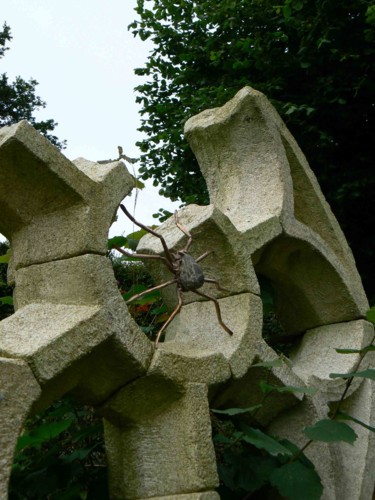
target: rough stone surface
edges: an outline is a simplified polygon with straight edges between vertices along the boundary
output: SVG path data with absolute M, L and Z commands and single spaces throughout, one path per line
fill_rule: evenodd
M 251 256 L 243 246 L 238 232 L 233 226 L 229 219 L 225 216 L 212 205 L 206 206 L 190 205 L 180 210 L 178 214 L 179 222 L 188 229 L 194 239 L 189 252 L 195 259 L 208 251 L 212 253 L 199 263 L 203 270 L 205 277 L 217 280 L 225 290 L 218 290 L 214 284 L 205 284 L 199 291 L 213 295 L 218 298 L 249 291 L 259 295 L 259 287 L 251 261 Z M 164 238 L 171 253 L 184 248 L 188 238 L 176 226 L 173 216 L 157 230 Z M 162 254 L 163 250 L 160 240 L 152 235 L 146 235 L 141 240 L 137 249 L 140 254 L 144 251 L 155 254 Z M 172 275 L 166 266 L 157 261 L 152 260 L 146 262 L 156 281 L 161 282 L 170 280 Z M 173 307 L 177 301 L 174 285 L 161 292 L 168 306 Z M 184 304 L 203 299 L 195 294 L 184 292 Z
M 357 315 L 340 321 L 357 318 L 366 312 L 368 305 L 350 249 L 340 228 L 322 194 L 316 179 L 299 147 L 274 109 L 265 96 L 246 86 L 223 107 L 205 111 L 187 121 L 185 128 L 185 133 L 196 156 L 208 186 L 211 202 L 228 217 L 236 228 L 243 234 L 249 253 L 259 250 L 258 260 L 262 253 L 261 248 L 282 233 L 305 243 L 306 251 L 299 251 L 308 263 L 312 256 L 309 247 L 323 255 L 319 269 L 325 266 L 333 265 L 332 275 L 337 273 L 338 277 L 332 284 L 330 277 L 320 281 L 321 287 L 337 285 L 336 295 L 345 294 L 350 296 L 346 306 Z M 311 296 L 316 290 L 315 283 L 310 281 L 316 276 L 311 273 L 303 283 L 293 283 L 295 292 L 303 296 Z M 291 294 L 285 288 L 280 300 L 289 301 Z M 294 262 L 296 256 L 280 251 L 281 258 L 287 257 Z M 330 300 L 323 309 L 327 312 L 335 294 L 330 294 Z M 258 271 L 267 272 L 268 264 Z M 302 270 L 306 272 L 310 269 L 306 263 Z M 337 304 L 333 303 L 332 312 Z M 333 263 L 333 254 L 337 258 Z M 283 308 L 289 308 L 287 302 Z M 304 317 L 303 311 L 299 316 Z
M 307 385 L 319 387 L 320 391 L 325 391 L 332 401 L 340 397 L 344 388 L 346 381 L 342 379 L 333 379 L 329 377 L 329 373 L 348 373 L 354 371 L 359 360 L 359 354 L 338 354 L 335 349 L 361 349 L 370 344 L 373 334 L 373 325 L 363 320 L 323 326 L 306 332 L 297 351 L 292 354 L 293 369 Z M 373 357 L 369 353 L 364 359 L 361 365 L 361 370 L 367 368 Z M 348 396 L 360 386 L 362 380 L 358 379 L 353 382 L 349 392 Z
M 76 164 L 72 163 L 27 122 L 23 121 L 18 124 L 2 128 L 0 134 L 0 183 L 1 215 L 0 226 L 4 235 L 10 239 L 13 248 L 12 265 L 14 270 L 34 263 L 44 262 L 86 253 L 96 253 L 105 254 L 107 247 L 107 239 L 108 229 L 120 201 L 134 187 L 134 181 L 121 162 L 100 165 L 82 159 L 76 160 Z
M 185 345 L 193 348 L 214 353 L 222 353 L 229 363 L 232 375 L 237 378 L 243 375 L 251 365 L 255 355 L 254 344 L 261 338 L 262 320 L 262 305 L 259 297 L 249 293 L 246 293 L 220 299 L 219 302 L 223 320 L 233 332 L 233 336 L 229 335 L 218 322 L 214 305 L 211 301 L 207 301 L 190 304 L 182 308 L 180 314 L 176 316 L 168 330 L 165 345 L 169 344 L 171 338 L 182 347 Z M 188 356 L 190 352 L 182 348 L 181 352 Z M 246 311 L 246 315 L 239 314 L 239 311 Z
M 13 456 L 18 437 L 22 429 L 23 423 L 28 414 L 33 403 L 39 398 L 41 391 L 39 386 L 27 364 L 20 360 L 0 358 L 0 447 L 1 451 L 0 456 L 0 499 L 7 499 L 7 486 L 10 475 L 13 462 Z
M 116 283 L 106 255 L 108 229 L 120 200 L 130 191 L 134 181 L 121 161 L 100 165 L 80 158 L 72 163 L 25 122 L 0 130 L 0 231 L 11 240 L 13 255 L 9 273 L 16 284 L 15 297 L 16 313 L 0 323 L 0 403 L 0 441 L 3 451 L 0 460 L 0 498 L 5 497 L 16 438 L 28 413 L 39 410 L 69 391 L 87 403 L 95 404 L 104 418 L 111 496 L 117 499 L 175 498 L 182 500 L 215 500 L 218 481 L 210 427 L 209 404 L 214 408 L 247 407 L 264 402 L 251 421 L 303 447 L 307 440 L 302 429 L 327 416 L 330 406 L 340 400 L 346 382 L 330 378 L 330 372 L 349 373 L 358 366 L 359 354 L 340 355 L 335 348 L 363 348 L 373 339 L 373 326 L 364 319 L 368 305 L 349 247 L 302 152 L 268 100 L 258 92 L 246 87 L 223 107 L 206 111 L 188 121 L 185 130 L 207 182 L 212 205 L 201 207 L 194 205 L 179 210 L 179 220 L 194 236 L 189 252 L 194 258 L 211 251 L 200 263 L 206 277 L 218 280 L 224 291 L 206 283 L 202 290 L 218 299 L 224 323 L 234 331 L 231 337 L 219 323 L 213 302 L 185 292 L 183 308 L 166 330 L 165 340 L 156 351 L 129 315 Z M 305 450 L 321 475 L 325 500 L 370 500 L 374 486 L 375 438 L 366 428 L 353 424 L 358 436 L 356 445 L 316 443 Z M 276 314 L 285 335 L 295 340 L 293 354 L 268 368 L 259 365 L 279 357 L 262 337 L 262 305 L 258 274 L 273 288 Z M 375 426 L 374 382 L 357 378 L 344 398 L 343 410 L 370 426 Z M 185 247 L 187 239 L 171 217 L 159 229 L 172 253 Z M 274 386 L 317 387 L 315 395 L 274 391 L 264 398 L 258 383 L 265 379 Z M 140 243 L 138 252 L 163 254 L 159 239 L 147 234 Z M 172 277 L 160 260 L 150 260 L 150 269 L 158 285 Z M 174 285 L 162 292 L 170 311 L 177 303 Z M 367 354 L 360 367 L 373 366 L 374 354 Z
M 105 419 L 105 435 L 108 451 L 111 498 L 146 498 L 151 490 L 155 496 L 178 495 L 182 493 L 214 489 L 218 483 L 213 445 L 211 439 L 211 429 L 207 396 L 207 390 L 204 384 L 187 384 L 177 398 L 167 403 L 150 406 L 147 399 L 154 396 L 147 391 L 143 395 L 146 407 L 151 409 L 150 413 L 146 412 L 142 414 L 141 419 L 134 420 L 133 397 L 127 398 L 133 394 L 125 389 L 125 393 L 121 395 L 121 406 L 117 400 L 117 410 L 124 418 L 122 426 L 112 424 Z M 126 425 L 128 410 L 130 414 L 130 419 Z M 139 399 L 139 390 L 136 395 Z

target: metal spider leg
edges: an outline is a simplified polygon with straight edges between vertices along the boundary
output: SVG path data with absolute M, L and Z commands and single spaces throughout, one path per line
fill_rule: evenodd
M 178 286 L 177 288 L 178 304 L 168 319 L 161 328 L 158 333 L 155 342 L 155 348 L 157 348 L 160 337 L 162 333 L 172 321 L 177 314 L 178 314 L 181 309 L 182 305 L 182 295 L 181 291 Z
M 164 257 L 159 255 L 147 254 L 140 254 L 135 252 L 131 253 L 126 251 L 120 247 L 116 246 L 113 246 L 114 249 L 126 256 L 133 258 L 141 258 L 158 259 L 163 261 L 172 272 L 174 272 L 174 270 L 171 266 L 168 260 Z
M 205 282 L 215 284 L 218 290 L 223 291 L 229 292 L 231 291 L 221 286 L 219 282 L 217 280 L 210 278 L 205 278 L 204 280 Z
M 221 313 L 220 306 L 217 300 L 213 297 L 202 292 L 200 292 L 196 290 L 192 290 L 194 294 L 195 293 L 214 302 L 217 315 L 219 323 L 222 327 L 229 335 L 233 335 L 233 333 L 225 324 L 222 319 Z
M 168 268 L 169 267 L 173 269 L 173 258 L 169 250 L 165 241 L 164 237 L 152 229 L 144 225 L 136 220 L 130 213 L 123 204 L 120 204 L 120 207 L 127 217 L 135 224 L 146 231 L 159 238 L 163 247 L 165 255 L 165 257 L 169 264 Z
M 174 212 L 175 223 L 178 228 L 188 237 L 188 241 L 182 251 L 183 252 L 187 253 L 190 247 L 193 240 L 192 236 L 186 227 L 180 224 L 177 213 L 177 211 Z
M 177 279 L 174 279 L 169 281 L 151 288 L 139 293 L 140 294 L 135 295 L 125 302 L 127 303 L 127 304 L 142 297 L 142 296 L 146 295 L 151 292 L 162 289 L 172 284 L 177 283 Z
M 194 260 L 197 262 L 201 261 L 202 260 L 208 256 L 209 255 L 213 253 L 212 249 L 211 251 L 207 251 L 196 259 Z

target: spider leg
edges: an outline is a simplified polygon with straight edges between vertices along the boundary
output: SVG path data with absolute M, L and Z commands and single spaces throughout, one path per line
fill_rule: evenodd
M 229 292 L 230 290 L 227 289 L 222 287 L 217 280 L 209 278 L 205 278 L 204 281 L 208 283 L 214 283 L 218 290 L 223 291 Z
M 169 263 L 172 268 L 173 266 L 173 258 L 169 250 L 165 241 L 164 237 L 152 229 L 144 225 L 136 220 L 130 213 L 123 204 L 120 204 L 120 207 L 125 214 L 132 222 L 153 235 L 160 239 L 161 242 L 165 253 L 166 259 Z
M 172 284 L 177 282 L 177 279 L 174 279 L 146 290 L 132 297 L 128 300 L 127 299 L 126 304 L 138 299 L 147 294 L 154 291 L 159 290 L 168 286 Z
M 206 251 L 205 253 L 200 256 L 196 259 L 194 260 L 197 262 L 201 261 L 202 260 L 212 253 L 214 252 L 212 251 Z
M 177 209 L 174 213 L 175 223 L 178 228 L 188 237 L 188 241 L 187 243 L 182 251 L 184 252 L 188 252 L 188 250 L 192 242 L 192 236 L 186 227 L 180 224 L 177 213 Z
M 196 290 L 191 290 L 195 293 L 214 302 L 217 315 L 219 323 L 222 327 L 229 335 L 233 335 L 233 333 L 224 323 L 222 319 L 220 307 L 219 302 L 213 297 L 209 295 L 203 293 Z
M 155 342 L 155 348 L 157 348 L 160 337 L 162 333 L 166 328 L 172 321 L 177 314 L 178 314 L 181 309 L 182 305 L 182 295 L 181 291 L 179 287 L 177 287 L 178 304 L 168 319 L 161 328 L 158 333 Z
M 173 268 L 165 257 L 159 255 L 147 254 L 139 254 L 135 252 L 133 253 L 128 252 L 117 246 L 113 246 L 114 250 L 115 249 L 119 252 L 129 257 L 134 258 L 146 258 L 163 260 L 164 262 L 170 270 L 171 272 L 175 272 Z

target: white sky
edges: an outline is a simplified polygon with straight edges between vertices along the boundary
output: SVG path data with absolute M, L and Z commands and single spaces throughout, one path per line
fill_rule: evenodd
M 36 114 L 38 119 L 52 118 L 59 124 L 53 133 L 60 138 L 68 140 L 68 148 L 62 152 L 71 160 L 80 156 L 94 161 L 117 157 L 117 146 L 121 145 L 126 155 L 137 159 L 140 153 L 135 143 L 144 137 L 136 130 L 140 125 L 139 107 L 135 102 L 134 86 L 141 84 L 141 78 L 134 76 L 134 68 L 142 67 L 150 50 L 150 44 L 134 37 L 127 27 L 137 16 L 135 10 L 136 0 L 8 0 L 0 0 L 0 25 L 6 21 L 11 28 L 13 40 L 6 46 L 11 47 L 0 61 L 0 74 L 7 73 L 11 81 L 18 75 L 25 79 L 34 78 L 39 82 L 36 92 L 47 104 L 46 109 Z M 152 181 L 148 181 L 145 189 L 139 192 L 135 214 L 137 219 L 147 224 L 158 223 L 152 216 L 160 208 L 172 210 L 179 205 L 157 195 L 159 189 L 152 186 Z M 133 228 L 119 212 L 119 220 L 110 231 L 111 235 L 131 232 Z M 133 194 L 126 204 L 132 208 L 134 201 Z

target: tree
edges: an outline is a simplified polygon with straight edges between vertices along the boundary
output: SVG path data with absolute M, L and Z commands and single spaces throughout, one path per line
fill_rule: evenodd
M 375 7 L 370 0 L 285 0 L 278 2 L 267 0 L 138 0 L 136 11 L 140 18 L 128 27 L 143 40 L 151 38 L 155 45 L 145 66 L 135 71 L 147 80 L 136 88 L 143 118 L 140 130 L 148 137 L 138 144 L 142 151 L 140 171 L 143 179 L 152 178 L 162 194 L 174 200 L 180 198 L 184 203 L 208 203 L 207 190 L 196 161 L 182 134 L 183 124 L 191 116 L 205 109 L 222 105 L 244 86 L 249 85 L 265 93 L 275 106 L 306 155 L 352 247 L 367 290 L 374 297 L 375 289 L 370 277 L 375 274 L 374 260 L 374 234 L 369 214 L 373 214 L 375 177 L 373 166 L 374 143 L 373 138 L 375 111 L 374 45 Z
M 58 124 L 54 120 L 50 119 L 42 121 L 37 121 L 33 115 L 37 109 L 46 107 L 46 103 L 36 94 L 36 87 L 38 83 L 34 78 L 27 81 L 17 76 L 14 82 L 9 82 L 8 76 L 4 73 L 0 75 L 0 127 L 13 124 L 25 119 L 43 134 L 55 145 L 60 149 L 64 148 L 66 141 L 59 141 L 57 137 L 51 133 Z M 10 27 L 5 22 L 0 33 L 0 59 L 4 56 L 5 52 L 10 48 L 5 45 L 12 39 Z

